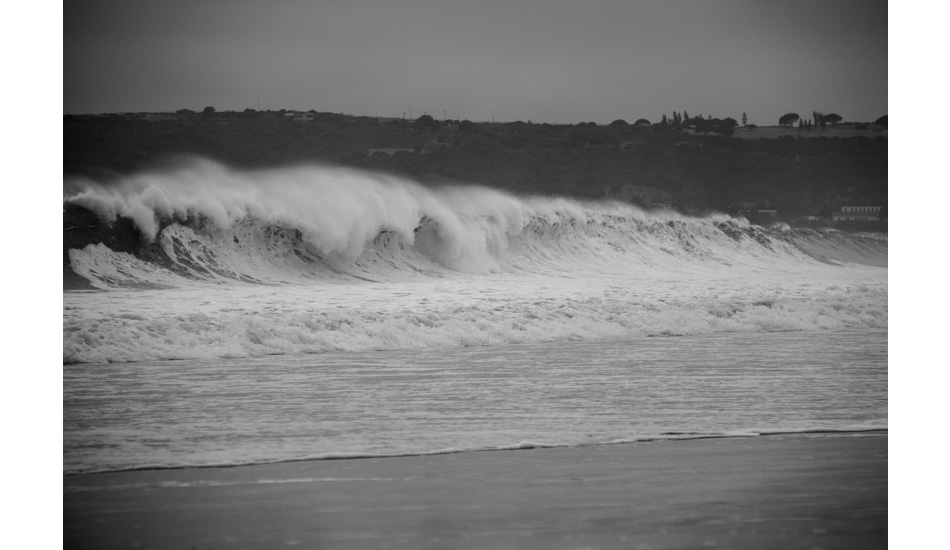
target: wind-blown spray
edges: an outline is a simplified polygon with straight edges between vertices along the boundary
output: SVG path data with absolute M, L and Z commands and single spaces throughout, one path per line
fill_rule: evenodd
M 310 166 L 241 172 L 199 159 L 170 170 L 136 174 L 103 181 L 76 177 L 65 182 L 64 209 L 92 211 L 106 229 L 68 250 L 69 268 L 101 289 L 165 288 L 138 295 L 156 298 L 150 313 L 96 320 L 87 317 L 93 298 L 70 297 L 85 304 L 64 315 L 64 361 L 132 360 L 312 352 L 333 349 L 475 345 L 563 339 L 748 330 L 782 330 L 836 326 L 886 326 L 886 279 L 860 293 L 850 286 L 797 295 L 787 286 L 777 293 L 762 290 L 795 279 L 838 280 L 843 273 L 878 282 L 887 260 L 887 238 L 783 228 L 767 230 L 721 214 L 692 219 L 669 211 L 648 212 L 627 204 L 516 196 L 477 186 L 426 187 L 407 179 L 350 169 Z M 176 290 L 215 289 L 214 305 L 196 316 L 194 302 Z M 353 287 L 360 291 L 335 307 L 309 300 L 311 296 L 346 296 Z M 282 290 L 266 304 L 256 298 L 262 285 Z M 735 280 L 750 290 L 741 299 Z M 723 281 L 718 290 L 706 282 Z

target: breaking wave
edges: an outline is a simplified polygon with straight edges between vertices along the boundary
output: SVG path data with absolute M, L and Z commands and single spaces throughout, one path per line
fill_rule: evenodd
M 64 362 L 121 361 L 316 352 L 326 350 L 497 344 L 550 339 L 698 333 L 739 330 L 792 330 L 835 327 L 886 327 L 887 237 L 829 231 L 766 229 L 720 214 L 693 219 L 670 211 L 648 212 L 626 204 L 511 195 L 471 185 L 429 188 L 403 178 L 348 169 L 313 166 L 242 172 L 204 161 L 192 161 L 176 169 L 98 181 L 86 178 L 67 179 L 64 186 L 64 266 L 94 287 L 111 291 L 153 289 L 134 298 L 141 304 L 154 295 L 172 304 L 184 290 L 231 289 L 217 297 L 218 309 L 195 311 L 194 301 L 142 311 L 123 310 L 110 318 L 91 318 L 92 300 L 76 296 L 64 315 Z M 792 275 L 834 282 L 842 272 L 859 274 L 844 285 L 828 284 L 819 292 L 765 291 Z M 354 285 L 361 293 L 335 309 L 300 298 Z M 670 277 L 697 283 L 720 279 L 719 290 L 691 290 L 671 301 Z M 457 294 L 474 291 L 471 300 L 429 300 L 438 282 Z M 266 302 L 247 298 L 263 287 L 279 287 L 281 295 Z M 727 281 L 748 278 L 745 296 Z M 412 296 L 413 303 L 392 299 L 395 294 Z M 278 303 L 284 314 L 267 314 Z

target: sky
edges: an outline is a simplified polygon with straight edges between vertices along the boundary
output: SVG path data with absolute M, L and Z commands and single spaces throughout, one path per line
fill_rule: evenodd
M 438 118 L 561 123 L 657 120 L 673 111 L 740 120 L 744 112 L 755 125 L 775 125 L 782 114 L 838 113 L 847 121 L 872 121 L 888 112 L 888 5 L 884 0 L 573 0 L 437 1 L 81 0 L 63 4 L 63 114 L 191 110 L 290 109 L 389 117 L 417 117 L 426 113 Z

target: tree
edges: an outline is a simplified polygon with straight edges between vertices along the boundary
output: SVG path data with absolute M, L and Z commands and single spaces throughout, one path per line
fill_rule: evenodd
M 425 114 L 416 119 L 415 123 L 416 127 L 423 129 L 430 129 L 437 128 L 438 124 L 431 115 Z
M 841 116 L 835 113 L 830 114 L 824 115 L 823 120 L 835 125 L 843 120 Z
M 617 119 L 610 123 L 610 126 L 615 127 L 624 127 L 628 126 L 628 124 L 625 120 L 621 119 Z
M 739 123 L 730 117 L 722 120 L 718 119 L 713 119 L 709 122 L 713 124 L 712 132 L 724 136 L 730 136 L 734 134 L 735 128 Z
M 782 116 L 781 116 L 779 120 L 779 124 L 783 126 L 790 126 L 794 124 L 801 118 L 797 113 L 788 113 Z
M 710 132 L 725 136 L 730 136 L 734 134 L 734 130 L 737 125 L 736 120 L 729 117 L 725 119 L 711 118 L 704 119 L 698 118 L 694 120 L 695 132 L 698 133 L 702 132 L 704 135 L 708 135 Z
M 203 109 L 202 114 L 202 115 L 206 116 L 210 116 L 214 114 L 216 109 L 212 106 L 208 106 Z
M 887 127 L 888 123 L 888 115 L 884 115 L 875 120 L 874 124 L 878 125 L 882 125 L 886 127 Z
M 745 112 L 743 112 L 742 117 L 742 126 L 747 126 L 748 122 L 748 120 L 747 116 Z
M 635 121 L 634 125 L 637 126 L 651 126 L 652 124 L 650 121 L 644 118 L 640 118 Z

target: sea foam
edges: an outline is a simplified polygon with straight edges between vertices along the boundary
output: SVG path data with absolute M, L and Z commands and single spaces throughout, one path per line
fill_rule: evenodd
M 765 229 L 722 214 L 694 218 L 667 211 L 648 211 L 615 202 L 584 202 L 552 197 L 520 197 L 476 186 L 426 187 L 403 178 L 348 169 L 312 166 L 240 172 L 206 161 L 194 161 L 172 170 L 125 176 L 106 181 L 71 179 L 65 183 L 64 207 L 87 209 L 113 228 L 111 233 L 68 250 L 69 268 L 106 293 L 67 293 L 64 299 L 64 362 L 136 361 L 311 353 L 324 351 L 475 346 L 573 340 L 716 333 L 887 327 L 887 239 L 880 236 L 781 228 Z

